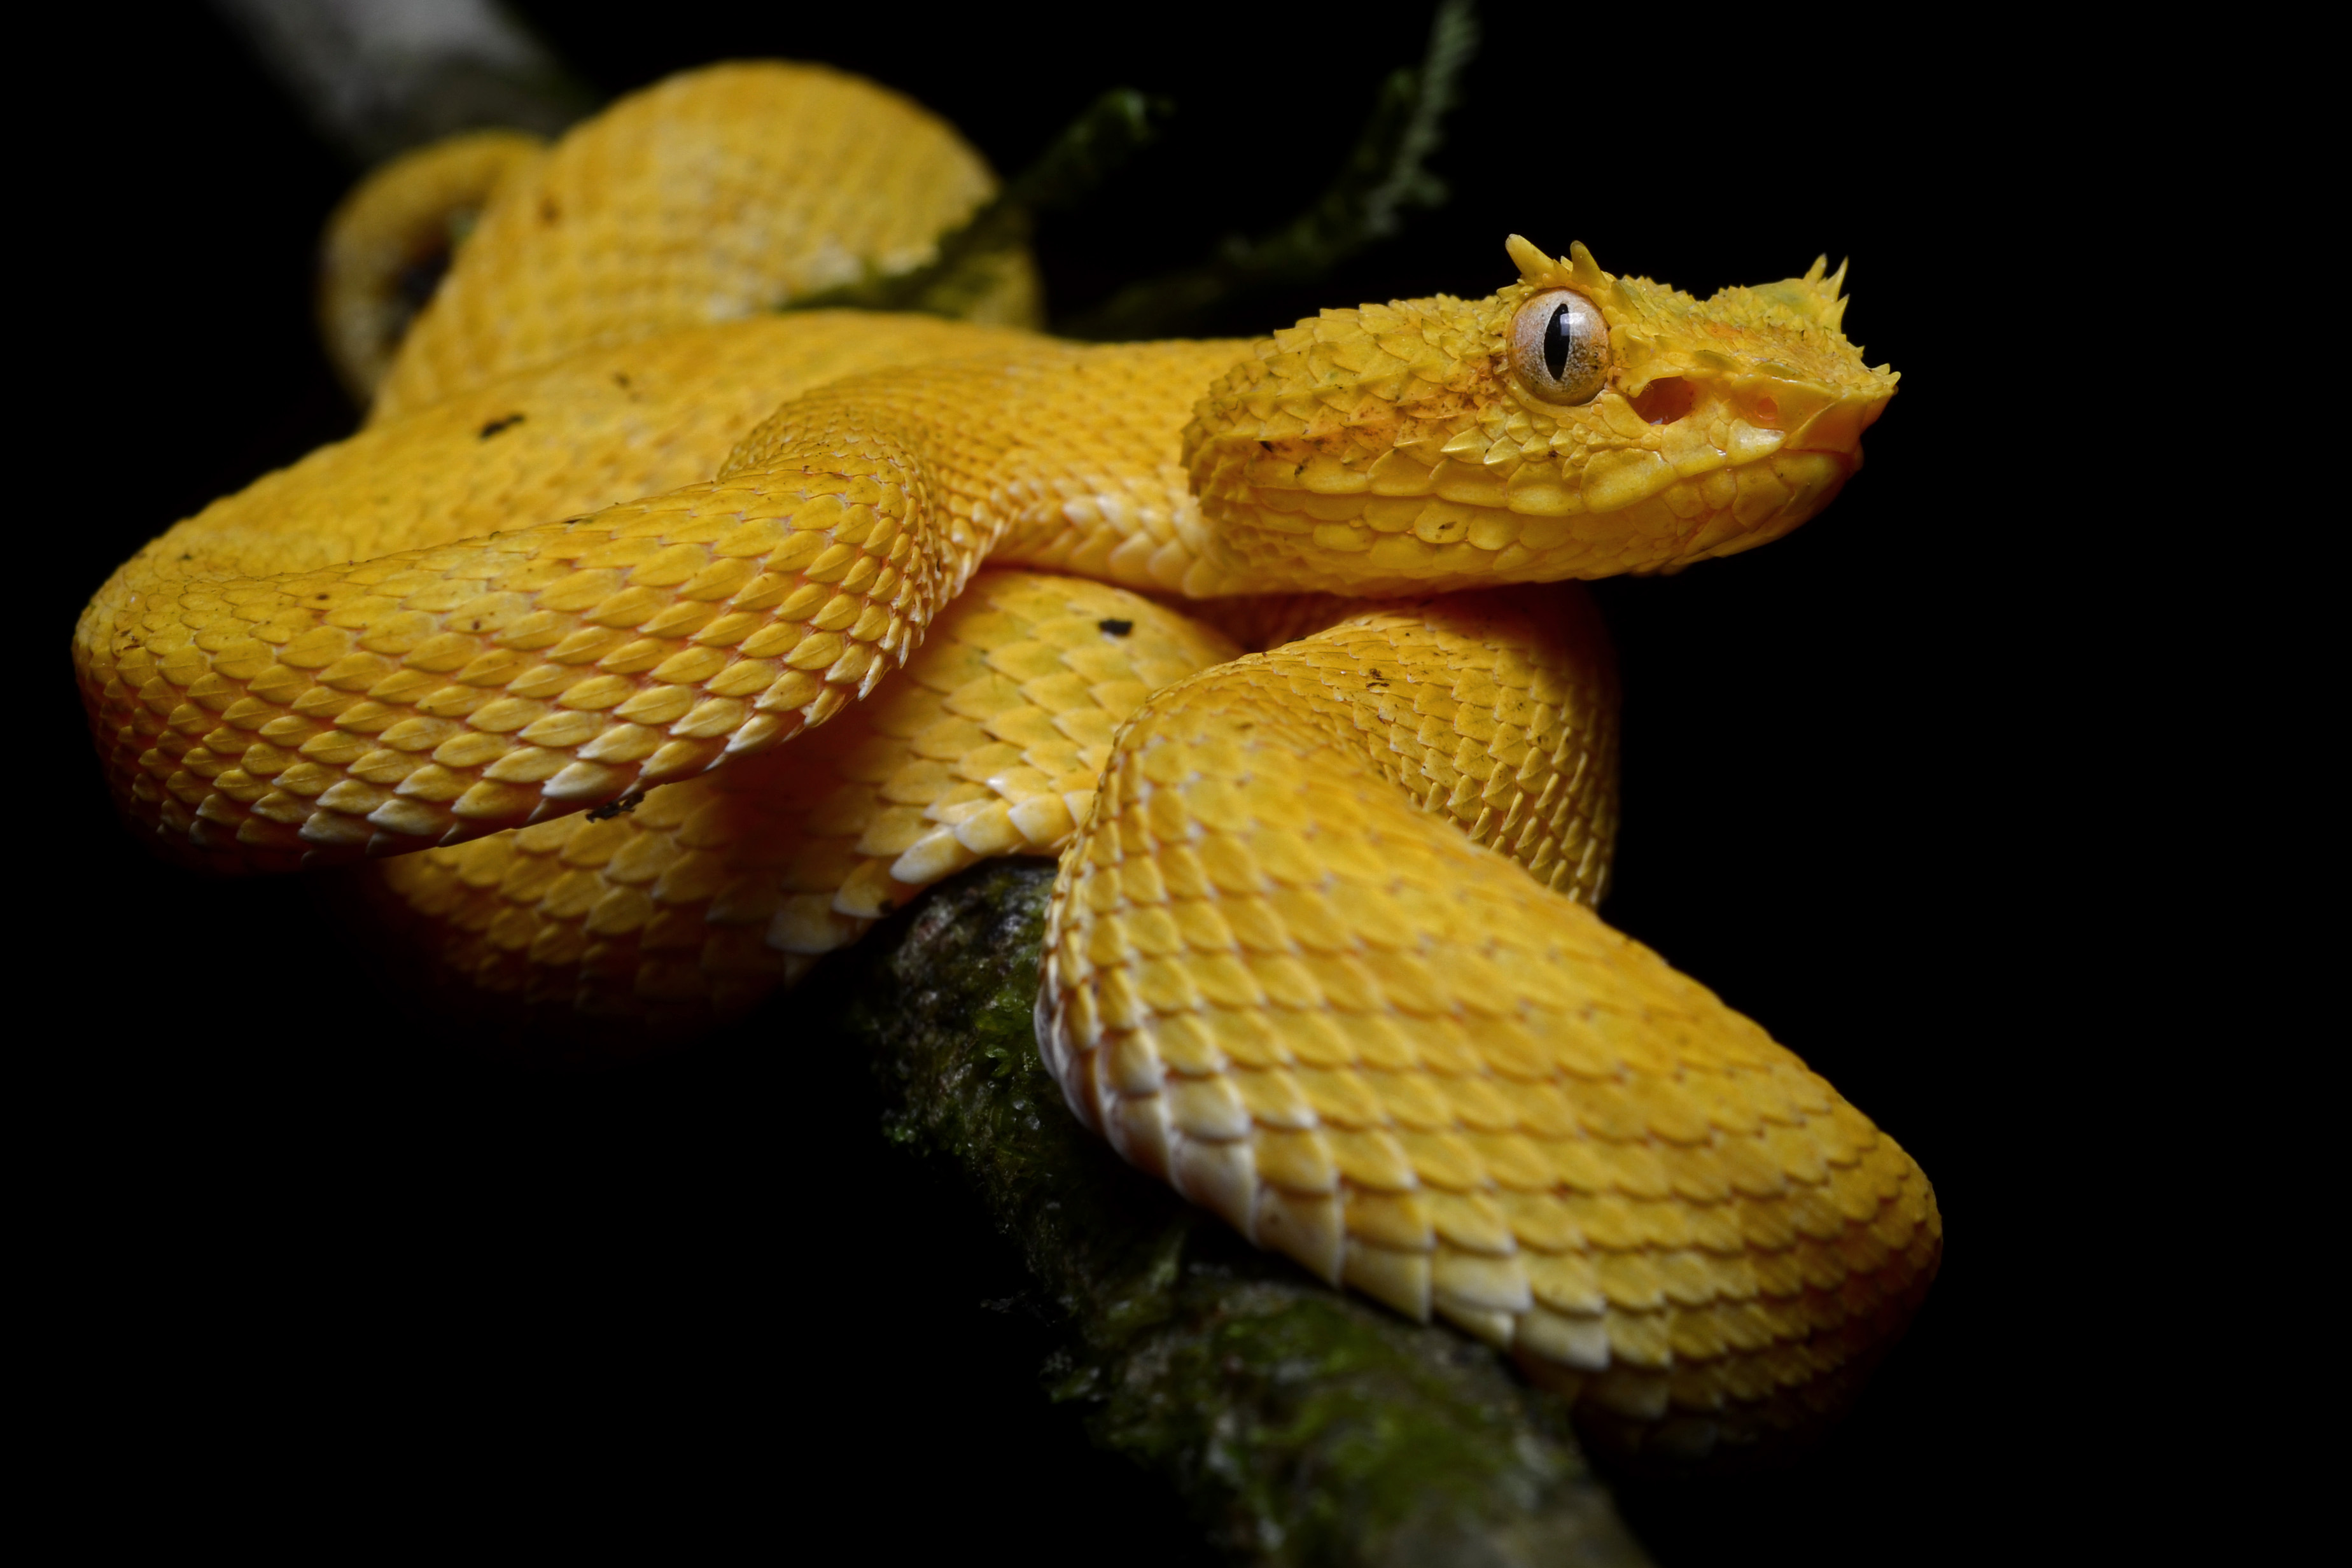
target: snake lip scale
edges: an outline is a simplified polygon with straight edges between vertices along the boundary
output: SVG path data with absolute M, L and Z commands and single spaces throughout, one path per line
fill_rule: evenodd
M 752 62 L 689 72 L 622 101 L 551 146 L 520 136 L 457 138 L 370 175 L 331 225 L 322 318 L 348 383 L 373 400 L 366 428 L 180 523 L 115 572 L 76 628 L 75 671 L 114 799 L 162 851 L 210 870 L 258 874 L 364 859 L 382 900 L 457 985 L 568 1026 L 679 1037 L 753 1006 L 938 880 L 1000 854 L 1056 855 L 1035 1033 L 1072 1112 L 1132 1163 L 1327 1280 L 1493 1342 L 1630 1446 L 1676 1455 L 1766 1441 L 1832 1415 L 1917 1307 L 1941 1257 L 1934 1192 L 1903 1149 L 1764 1031 L 1598 918 L 1616 826 L 1616 668 L 1580 578 L 1672 571 L 1777 540 L 1833 500 L 1897 383 L 1843 338 L 1843 267 L 1700 299 L 1509 237 L 1511 276 L 1492 292 L 1336 308 L 1257 340 L 1082 345 L 1042 336 L 1026 254 L 992 258 L 957 299 L 964 319 L 772 309 L 867 272 L 911 269 L 994 185 L 953 130 L 899 96 L 826 68 Z M 479 213 L 440 289 L 410 325 L 392 300 L 404 258 L 460 210 Z

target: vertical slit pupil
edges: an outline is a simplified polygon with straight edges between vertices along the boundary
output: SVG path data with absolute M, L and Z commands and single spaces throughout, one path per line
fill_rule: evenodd
M 1573 326 L 1570 307 L 1563 304 L 1556 308 L 1548 323 L 1545 334 L 1543 350 L 1546 365 L 1555 382 L 1562 378 L 1573 343 Z

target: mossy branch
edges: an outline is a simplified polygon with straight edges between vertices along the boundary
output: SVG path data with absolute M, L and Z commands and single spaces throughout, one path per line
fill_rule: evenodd
M 1579 1454 L 1558 1400 L 1528 1388 L 1486 1348 L 1440 1326 L 1418 1326 L 1326 1287 L 1129 1168 L 1073 1119 L 1037 1055 L 1031 1019 L 1051 865 L 1008 860 L 981 867 L 935 889 L 849 954 L 845 1030 L 871 1051 L 892 1103 L 888 1134 L 908 1148 L 950 1163 L 1024 1256 L 1062 1335 L 1045 1372 L 1053 1398 L 1077 1407 L 1096 1441 L 1157 1474 L 1189 1509 L 1216 1548 L 1265 1564 L 1634 1564 L 1643 1560 Z
M 839 308 L 957 313 L 956 305 L 982 286 L 993 259 L 1028 242 L 1034 216 L 1076 204 L 1153 139 L 1170 111 L 1167 103 L 1121 87 L 1104 93 L 1060 133 L 1039 158 L 960 226 L 940 237 L 933 261 L 913 270 L 887 274 L 871 267 L 856 281 L 791 300 L 785 310 Z
M 1437 8 L 1421 65 L 1394 71 L 1383 83 L 1372 115 L 1337 178 L 1314 205 L 1285 226 L 1255 239 L 1234 237 L 1201 266 L 1129 284 L 1101 305 L 1057 326 L 1066 335 L 1102 341 L 1128 341 L 1178 332 L 1234 297 L 1314 281 L 1364 248 L 1398 232 L 1408 212 L 1442 206 L 1450 193 L 1426 165 L 1443 143 L 1444 119 L 1458 100 L 1461 77 L 1477 52 L 1479 29 L 1471 0 L 1444 0 Z
M 1371 245 L 1396 235 L 1410 212 L 1442 206 L 1449 192 L 1427 164 L 1443 144 L 1444 118 L 1458 100 L 1462 76 L 1476 53 L 1480 35 L 1472 0 L 1441 0 L 1421 64 L 1391 72 L 1381 88 L 1372 114 L 1336 179 L 1308 208 L 1277 229 L 1255 238 L 1233 236 L 1199 266 L 1129 284 L 1102 304 L 1055 325 L 1063 335 L 1099 341 L 1129 341 L 1181 333 L 1236 297 L 1312 282 Z M 1036 216 L 1076 205 L 1159 134 L 1171 106 L 1125 87 L 1107 92 L 1056 137 L 1040 158 L 961 226 L 942 237 L 931 263 L 895 275 L 870 268 L 854 282 L 792 300 L 783 309 L 856 308 L 958 315 L 992 286 L 998 258 L 1028 241 Z

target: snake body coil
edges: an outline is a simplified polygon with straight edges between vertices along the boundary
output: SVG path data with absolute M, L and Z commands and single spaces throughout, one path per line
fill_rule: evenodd
M 1934 1194 L 1909 1156 L 1759 1028 L 1595 917 L 1615 826 L 1615 674 L 1578 577 L 1672 569 L 1778 538 L 1828 503 L 1895 385 L 1841 335 L 1839 278 L 1806 277 L 1700 300 L 1511 239 L 1518 278 L 1493 294 L 1333 310 L 1260 341 L 1076 346 L 1023 330 L 1035 298 L 1026 258 L 1005 259 L 971 321 L 766 309 L 869 268 L 904 269 L 989 191 L 988 174 L 946 127 L 879 89 L 808 67 L 733 66 L 687 75 L 625 101 L 546 152 L 504 146 L 478 228 L 389 365 L 368 428 L 176 526 L 117 572 L 85 612 L 73 648 L 100 753 L 121 809 L 171 854 L 226 871 L 373 858 L 411 936 L 480 992 L 677 1032 L 744 1009 L 938 879 L 992 854 L 1058 854 L 1037 1037 L 1075 1111 L 1136 1163 L 1320 1275 L 1511 1349 L 1533 1375 L 1658 1441 L 1738 1439 L 1832 1408 L 1916 1306 L 1940 1258 Z

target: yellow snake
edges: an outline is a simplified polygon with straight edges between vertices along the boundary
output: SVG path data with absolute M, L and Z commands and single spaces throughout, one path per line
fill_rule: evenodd
M 166 852 L 218 870 L 266 871 L 376 856 L 384 896 L 463 984 L 581 1029 L 675 1035 L 749 1007 L 935 881 L 990 855 L 1060 855 L 1036 1015 L 1039 1044 L 1075 1111 L 1129 1160 L 1327 1279 L 1511 1349 L 1532 1377 L 1615 1419 L 1739 1438 L 1832 1408 L 1916 1307 L 1941 1255 L 1934 1194 L 1909 1156 L 1759 1028 L 1596 917 L 1615 826 L 1615 685 L 1604 638 L 1575 578 L 1669 570 L 1772 541 L 1830 501 L 1895 384 L 1843 337 L 1840 269 L 1700 300 L 1511 237 L 1514 276 L 1493 292 L 1331 310 L 1260 340 L 1086 346 L 1039 336 L 1027 258 L 1005 258 L 963 303 L 977 320 L 771 309 L 833 284 L 915 266 L 993 186 L 952 130 L 892 93 L 822 68 L 751 63 L 691 72 L 625 100 L 548 149 L 511 137 L 431 148 L 372 177 L 335 222 L 325 315 L 353 384 L 375 389 L 367 427 L 179 523 L 112 575 L 80 620 L 73 655 L 104 771 L 123 812 Z M 415 236 L 471 204 L 481 217 L 412 331 L 372 310 Z

